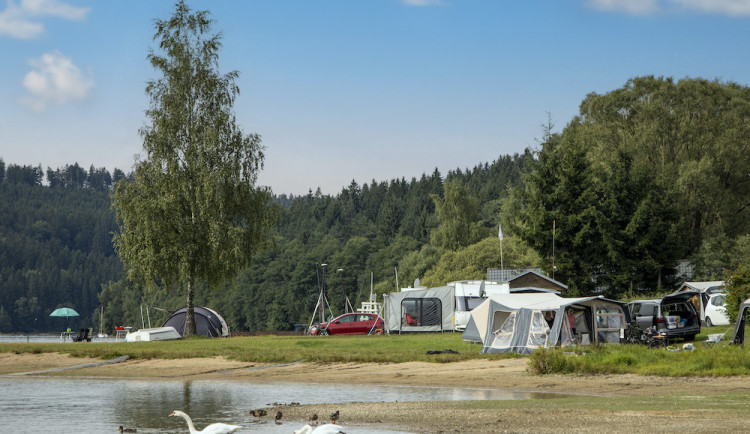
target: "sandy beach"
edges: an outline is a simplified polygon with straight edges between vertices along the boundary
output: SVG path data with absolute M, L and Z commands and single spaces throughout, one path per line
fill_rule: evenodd
M 130 378 L 212 380 L 259 382 L 292 382 L 342 384 L 365 384 L 467 387 L 561 394 L 567 399 L 538 399 L 522 401 L 474 401 L 374 403 L 354 403 L 334 406 L 342 413 L 341 423 L 375 424 L 417 432 L 639 432 L 666 431 L 713 432 L 738 432 L 747 430 L 747 419 L 736 414 L 737 408 L 725 411 L 683 411 L 677 406 L 655 406 L 651 411 L 635 411 L 617 406 L 617 397 L 659 401 L 662 396 L 696 396 L 706 399 L 728 393 L 750 394 L 750 377 L 694 378 L 671 378 L 631 375 L 580 376 L 562 375 L 537 376 L 526 372 L 527 359 L 479 360 L 443 364 L 418 362 L 395 364 L 324 364 L 298 363 L 279 365 L 245 363 L 226 360 L 220 357 L 164 360 L 129 360 L 115 364 L 42 373 L 38 371 L 97 363 L 99 359 L 77 358 L 55 353 L 33 354 L 0 353 L 0 375 L 15 376 L 30 372 L 40 375 Z M 308 406 L 282 406 L 286 419 L 304 421 L 311 413 L 328 414 L 335 410 L 331 404 L 322 403 Z M 600 402 L 602 397 L 610 408 L 593 407 L 587 411 L 580 411 L 581 402 Z M 573 407 L 557 402 L 570 403 L 572 397 Z

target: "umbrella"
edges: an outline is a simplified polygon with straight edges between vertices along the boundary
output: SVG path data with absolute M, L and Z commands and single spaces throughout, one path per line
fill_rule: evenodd
M 79 316 L 79 315 L 74 309 L 65 307 L 60 308 L 56 309 L 48 316 L 55 317 L 66 317 Z
M 53 317 L 66 317 L 66 322 L 69 322 L 69 317 L 73 316 L 74 317 L 80 316 L 79 315 L 74 309 L 66 307 L 62 307 L 57 309 L 56 309 L 48 316 Z M 69 323 L 68 326 L 69 328 Z

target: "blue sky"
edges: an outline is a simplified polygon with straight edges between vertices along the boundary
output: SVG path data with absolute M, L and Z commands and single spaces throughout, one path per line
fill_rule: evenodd
M 549 112 L 558 131 L 577 114 L 579 104 L 589 92 L 604 93 L 620 87 L 630 78 L 643 75 L 716 79 L 747 85 L 750 80 L 750 0 L 347 0 L 331 1 L 253 0 L 249 1 L 189 1 L 193 9 L 209 9 L 225 39 L 220 58 L 222 71 L 238 70 L 241 93 L 234 109 L 244 131 L 262 135 L 267 160 L 259 181 L 277 193 L 303 194 L 319 186 L 325 194 L 336 194 L 354 178 L 359 184 L 440 171 L 471 167 L 535 145 Z M 143 146 L 137 130 L 146 123 L 145 81 L 158 77 L 145 58 L 153 44 L 153 20 L 171 15 L 173 1 L 7 0 L 0 7 L 0 155 L 5 162 L 55 168 L 74 163 L 130 171 Z

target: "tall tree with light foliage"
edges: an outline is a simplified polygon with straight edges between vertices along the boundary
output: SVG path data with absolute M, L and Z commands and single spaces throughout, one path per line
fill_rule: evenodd
M 155 40 L 158 44 L 158 51 L 151 50 L 147 58 L 162 77 L 147 83 L 146 91 L 150 98 L 150 107 L 145 112 L 150 122 L 140 130 L 145 155 L 136 160 L 133 181 L 123 180 L 117 183 L 112 202 L 121 231 L 115 235 L 114 242 L 131 278 L 150 287 L 161 285 L 168 289 L 177 287 L 187 294 L 187 321 L 185 335 L 195 334 L 193 307 L 196 285 L 203 281 L 210 287 L 236 276 L 239 271 L 250 264 L 253 253 L 266 247 L 271 239 L 271 230 L 279 216 L 268 187 L 256 186 L 258 172 L 262 169 L 264 156 L 260 138 L 257 134 L 245 135 L 238 124 L 232 107 L 240 91 L 235 83 L 238 73 L 233 71 L 223 75 L 218 70 L 218 56 L 222 38 L 220 33 L 211 34 L 212 23 L 208 11 L 191 11 L 183 0 L 175 5 L 174 15 L 165 20 L 155 20 Z

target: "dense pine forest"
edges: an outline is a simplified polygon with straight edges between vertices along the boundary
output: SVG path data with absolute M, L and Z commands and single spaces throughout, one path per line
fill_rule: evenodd
M 750 89 L 736 84 L 705 80 L 638 77 L 606 95 L 590 94 L 581 104 L 580 113 L 557 132 L 550 121 L 542 126 L 540 144 L 517 155 L 500 155 L 492 162 L 443 174 L 438 171 L 411 179 L 375 180 L 361 185 L 353 181 L 334 196 L 311 191 L 306 196 L 275 196 L 281 217 L 271 246 L 233 281 L 197 292 L 196 303 L 220 311 L 233 330 L 290 330 L 294 323 L 309 321 L 318 296 L 318 264 L 327 263 L 325 279 L 333 314 L 342 313 L 346 296 L 355 306 L 369 295 L 370 273 L 374 275 L 375 291 L 380 294 L 410 285 L 419 277 L 423 285 L 438 286 L 453 280 L 485 278 L 487 269 L 500 266 L 499 224 L 503 229 L 503 259 L 505 267 L 539 267 L 551 274 L 554 243 L 555 278 L 570 286 L 571 294 L 602 294 L 620 299 L 673 289 L 686 277 L 675 272 L 679 260 L 690 260 L 693 279 L 727 279 L 750 262 Z M 128 281 L 111 240 L 117 228 L 109 197 L 115 182 L 130 182 L 123 171 L 81 167 L 76 163 L 55 170 L 0 161 L 0 332 L 51 332 L 64 326 L 64 321 L 47 316 L 55 307 L 71 306 L 83 315 L 74 325 L 98 327 L 100 307 L 104 307 L 105 331 L 117 325 L 160 325 L 168 311 L 184 306 L 184 295 L 169 288 L 149 292 Z

